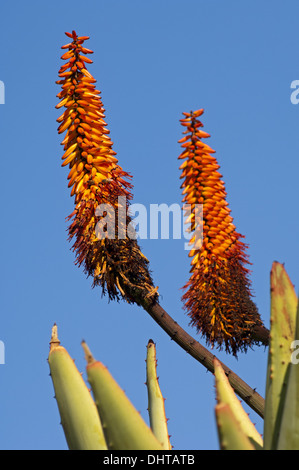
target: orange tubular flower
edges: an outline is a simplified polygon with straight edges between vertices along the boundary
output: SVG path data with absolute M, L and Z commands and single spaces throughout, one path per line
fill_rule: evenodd
M 249 271 L 244 265 L 249 264 L 248 257 L 245 253 L 247 246 L 241 241 L 242 235 L 236 232 L 226 198 L 225 186 L 221 179 L 222 175 L 218 172 L 219 166 L 215 157 L 210 154 L 216 153 L 209 146 L 202 142 L 202 138 L 206 138 L 210 135 L 200 129 L 204 126 L 197 118 L 203 114 L 203 109 L 184 114 L 181 124 L 187 129 L 182 133 L 186 135 L 179 141 L 184 149 L 179 158 L 185 160 L 180 167 L 182 174 L 183 202 L 188 205 L 189 216 L 186 222 L 190 223 L 190 231 L 194 234 L 201 235 L 202 245 L 194 245 L 195 236 L 190 240 L 191 248 L 189 255 L 192 259 L 189 282 L 184 286 L 185 292 L 182 298 L 184 302 L 184 307 L 191 318 L 191 325 L 196 327 L 212 347 L 217 344 L 220 350 L 224 345 L 226 351 L 235 354 L 240 350 L 246 351 L 254 342 L 251 336 L 252 328 L 256 325 L 262 325 L 261 319 L 254 303 L 251 299 L 250 284 L 248 277 Z M 201 221 L 196 220 L 196 211 L 201 204 L 203 211 Z
M 67 51 L 60 57 L 67 61 L 60 69 L 57 84 L 61 85 L 62 91 L 56 96 L 61 100 L 56 108 L 65 107 L 64 113 L 56 120 L 60 123 L 58 133 L 67 132 L 62 142 L 64 149 L 62 166 L 68 166 L 70 170 L 68 177 L 71 196 L 75 196 L 75 209 L 68 219 L 73 219 L 69 229 L 69 239 L 74 241 L 73 249 L 76 254 L 76 264 L 83 265 L 88 276 L 93 276 L 93 285 L 101 285 L 103 294 L 108 293 L 110 299 L 119 299 L 119 294 L 129 302 L 134 302 L 124 291 L 122 287 L 123 281 L 135 286 L 139 286 L 156 295 L 148 268 L 148 261 L 139 248 L 135 238 L 128 236 L 127 229 L 131 221 L 127 210 L 132 196 L 130 191 L 132 186 L 128 180 L 132 177 L 119 166 L 106 126 L 104 110 L 99 91 L 95 89 L 96 81 L 86 69 L 86 65 L 93 62 L 85 55 L 94 52 L 82 45 L 89 38 L 85 36 L 78 37 L 74 30 L 72 33 L 65 33 L 72 41 L 61 47 Z M 114 236 L 109 235 L 107 228 L 112 222 Z M 101 237 L 97 231 L 98 223 L 102 229 Z

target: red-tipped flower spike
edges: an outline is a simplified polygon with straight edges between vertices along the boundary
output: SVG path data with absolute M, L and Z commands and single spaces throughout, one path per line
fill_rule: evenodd
M 124 291 L 121 286 L 125 281 L 134 286 L 139 286 L 156 296 L 155 291 L 148 268 L 148 261 L 140 250 L 134 237 L 129 238 L 127 228 L 131 221 L 127 211 L 131 194 L 130 175 L 121 168 L 115 155 L 106 125 L 103 105 L 100 97 L 100 93 L 95 87 L 96 81 L 86 69 L 86 65 L 93 62 L 85 55 L 93 52 L 82 45 L 88 36 L 78 37 L 75 31 L 65 34 L 73 40 L 61 48 L 66 50 L 61 59 L 68 61 L 59 69 L 60 80 L 55 83 L 61 85 L 62 90 L 57 96 L 61 101 L 55 108 L 65 107 L 64 113 L 56 120 L 60 123 L 58 133 L 67 132 L 62 143 L 64 150 L 62 166 L 68 166 L 70 170 L 68 177 L 71 196 L 75 196 L 75 209 L 68 219 L 73 219 L 69 229 L 69 239 L 75 239 L 73 249 L 76 254 L 76 264 L 84 266 L 85 272 L 94 278 L 94 285 L 100 285 L 104 293 L 108 292 L 110 299 L 118 299 L 120 295 L 128 301 L 133 301 Z M 97 230 L 100 223 L 101 237 Z M 108 226 L 114 229 L 109 233 Z
M 224 346 L 226 351 L 235 354 L 240 350 L 246 351 L 254 342 L 251 335 L 253 326 L 262 324 L 257 308 L 251 298 L 249 275 L 249 271 L 246 266 L 249 262 L 245 251 L 247 247 L 241 240 L 243 236 L 237 233 L 226 200 L 225 188 L 216 158 L 211 155 L 215 152 L 201 140 L 210 136 L 202 130 L 203 125 L 198 118 L 203 113 L 203 109 L 184 114 L 181 124 L 187 129 L 182 133 L 186 135 L 179 141 L 184 149 L 179 158 L 185 160 L 180 167 L 182 174 L 183 202 L 188 205 L 189 217 L 186 222 L 190 223 L 190 232 L 202 236 L 196 239 L 202 240 L 202 244 L 195 246 L 195 235 L 191 238 L 190 243 L 192 248 L 188 255 L 192 258 L 189 282 L 184 286 L 185 292 L 182 298 L 186 310 L 191 319 L 191 323 L 206 339 L 211 346 L 217 345 L 220 349 Z M 195 217 L 198 205 L 202 205 L 202 222 Z

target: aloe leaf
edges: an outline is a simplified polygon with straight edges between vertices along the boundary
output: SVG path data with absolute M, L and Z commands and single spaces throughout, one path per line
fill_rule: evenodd
M 244 434 L 248 437 L 249 440 L 257 450 L 261 450 L 263 447 L 263 440 L 261 436 L 256 429 L 254 425 L 245 411 L 229 382 L 227 377 L 220 363 L 217 359 L 214 359 L 214 369 L 216 392 L 217 404 L 226 404 L 230 406 L 230 409 Z
M 87 386 L 69 354 L 65 348 L 61 346 L 57 334 L 57 326 L 52 327 L 52 335 L 50 343 L 50 350 L 48 360 L 50 369 L 50 373 L 55 391 L 55 395 L 66 440 L 70 450 L 103 450 L 107 449 L 103 431 L 95 403 Z
M 106 440 L 109 450 L 163 450 L 162 446 L 154 435 L 152 431 L 132 404 L 108 370 L 101 362 L 94 359 L 86 343 L 83 340 L 82 345 L 85 352 L 85 356 L 87 363 L 86 369 L 88 380 L 90 384 L 103 427 Z
M 277 262 L 273 262 L 270 279 L 271 291 L 271 321 L 266 384 L 265 399 L 264 428 L 264 448 L 268 450 L 276 448 L 282 413 L 285 398 L 286 386 L 291 356 L 290 347 L 295 338 L 297 298 L 294 288 L 283 265 Z
M 155 343 L 150 339 L 147 346 L 146 369 L 146 382 L 148 393 L 148 409 L 151 429 L 158 440 L 162 445 L 163 449 L 168 450 L 172 449 L 169 438 L 166 415 L 165 414 L 165 400 L 162 395 L 158 380 L 156 366 L 157 366 L 156 353 L 156 348 Z
M 296 339 L 292 346 L 293 346 L 294 350 L 290 350 L 291 359 L 287 381 L 284 403 L 278 437 L 277 450 L 299 450 L 299 356 L 298 352 L 296 354 L 296 348 L 298 351 L 299 344 L 299 304 L 298 302 L 297 310 Z
M 240 424 L 237 420 L 229 405 L 225 403 L 215 405 L 215 411 L 217 426 L 219 441 L 221 450 L 256 450 L 254 446 L 248 437 L 241 428 Z

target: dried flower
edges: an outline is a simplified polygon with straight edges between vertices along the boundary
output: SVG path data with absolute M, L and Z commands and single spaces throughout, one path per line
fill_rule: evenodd
M 83 46 L 84 41 L 90 38 L 86 36 L 78 37 L 75 31 L 66 34 L 72 41 L 61 47 L 67 51 L 60 57 L 67 61 L 60 69 L 57 84 L 61 85 L 62 91 L 56 96 L 61 100 L 56 108 L 65 107 L 64 113 L 56 120 L 60 123 L 58 133 L 67 132 L 62 142 L 64 149 L 62 166 L 68 166 L 70 170 L 68 177 L 71 196 L 75 196 L 75 209 L 68 218 L 73 220 L 69 228 L 69 240 L 74 239 L 73 249 L 76 254 L 76 264 L 83 265 L 87 275 L 93 277 L 93 285 L 101 285 L 103 294 L 108 293 L 110 299 L 119 299 L 119 295 L 129 302 L 135 301 L 122 288 L 124 282 L 141 287 L 157 297 L 148 267 L 148 261 L 141 251 L 136 240 L 128 236 L 127 228 L 131 221 L 128 211 L 129 201 L 132 197 L 130 180 L 131 176 L 121 168 L 115 155 L 105 120 L 104 110 L 99 91 L 95 87 L 96 81 L 86 68 L 86 64 L 91 64 L 92 60 L 87 57 L 92 51 Z M 111 221 L 114 233 L 108 235 L 108 227 Z M 98 236 L 97 227 L 101 228 L 101 237 Z
M 192 258 L 189 282 L 184 286 L 185 292 L 182 298 L 186 310 L 191 319 L 191 325 L 196 327 L 212 347 L 217 344 L 220 349 L 224 346 L 226 351 L 236 355 L 238 350 L 246 351 L 254 342 L 251 336 L 252 328 L 257 325 L 263 325 L 256 307 L 251 298 L 249 275 L 249 271 L 246 266 L 249 262 L 245 251 L 247 247 L 240 239 L 244 237 L 237 233 L 226 200 L 225 186 L 218 171 L 219 167 L 216 159 L 212 154 L 216 152 L 201 140 L 210 136 L 202 130 L 203 125 L 197 118 L 203 114 L 203 109 L 184 114 L 184 118 L 180 120 L 185 129 L 183 138 L 178 141 L 184 149 L 179 158 L 185 160 L 180 167 L 184 197 L 183 202 L 188 205 L 190 213 L 187 221 L 190 225 L 190 231 L 202 240 L 201 246 L 195 245 L 195 235 L 190 239 L 191 249 L 188 255 Z M 202 225 L 198 222 L 195 216 L 198 205 L 203 206 Z

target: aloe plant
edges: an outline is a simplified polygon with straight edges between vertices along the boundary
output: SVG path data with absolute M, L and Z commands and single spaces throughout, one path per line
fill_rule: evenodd
M 102 422 L 108 448 L 112 450 L 163 450 L 162 446 L 146 423 L 107 369 L 101 362 L 94 359 L 86 343 L 82 342 L 87 362 L 87 368 L 86 366 L 88 380 L 91 386 L 97 408 Z
M 164 399 L 159 386 L 156 369 L 157 365 L 155 343 L 150 339 L 147 345 L 146 366 L 146 383 L 148 394 L 149 427 L 105 366 L 93 357 L 87 344 L 83 341 L 82 346 L 85 353 L 87 378 L 91 388 L 91 394 L 73 360 L 57 338 L 57 325 L 54 325 L 50 342 L 49 365 L 62 425 L 69 449 L 130 450 L 171 450 L 165 413 Z M 299 307 L 297 295 L 283 265 L 275 261 L 271 271 L 271 324 L 265 392 L 265 409 L 263 438 L 258 432 L 245 411 L 228 377 L 228 373 L 222 363 L 214 356 L 214 371 L 217 403 L 215 407 L 215 412 L 220 448 L 224 450 L 299 450 L 299 370 L 296 357 L 293 350 L 299 337 Z
M 256 449 L 246 434 L 242 429 L 231 408 L 228 404 L 223 403 L 216 405 L 215 410 L 218 432 L 221 448 L 223 450 L 253 450 Z
M 55 395 L 61 419 L 61 423 L 63 428 L 67 443 L 70 450 L 103 450 L 107 449 L 106 443 L 101 422 L 94 402 L 90 393 L 84 381 L 73 360 L 65 348 L 61 346 L 57 333 L 57 326 L 53 325 L 48 361 L 50 368 L 50 373 L 55 391 Z
M 221 449 L 236 450 L 260 449 L 267 450 L 299 450 L 299 370 L 297 362 L 293 360 L 292 351 L 295 339 L 299 337 L 299 311 L 298 300 L 293 286 L 283 265 L 276 262 L 272 265 L 271 276 L 271 323 L 265 395 L 264 435 L 262 441 L 242 407 L 229 383 L 221 364 L 215 359 L 215 377 L 217 396 L 217 404 L 215 410 L 220 445 Z
M 92 395 L 81 374 L 78 370 L 73 360 L 65 348 L 61 346 L 57 333 L 57 325 L 53 326 L 50 344 L 50 351 L 48 360 L 61 422 L 69 450 L 157 450 L 170 449 L 166 420 L 161 422 L 161 416 L 165 417 L 164 400 L 157 382 L 155 357 L 149 349 L 155 343 L 149 342 L 147 358 L 147 381 L 150 399 L 149 411 L 152 427 L 148 426 L 126 395 L 107 369 L 101 362 L 94 359 L 86 342 L 82 341 L 82 346 L 85 354 L 87 378 L 91 387 Z M 153 392 L 157 395 L 154 399 Z
M 263 440 L 261 436 L 257 431 L 254 425 L 251 421 L 248 415 L 244 410 L 239 400 L 235 394 L 219 361 L 215 358 L 214 362 L 217 399 L 218 404 L 216 408 L 216 414 L 217 422 L 219 422 L 218 431 L 220 435 L 227 433 L 223 431 L 224 422 L 226 426 L 234 420 L 236 421 L 238 429 L 237 435 L 244 436 L 244 442 L 248 439 L 248 446 L 253 448 L 260 449 L 263 447 Z M 222 439 L 220 439 L 221 445 L 223 447 Z
M 155 343 L 150 339 L 147 346 L 146 369 L 146 382 L 148 393 L 148 408 L 151 428 L 157 438 L 161 443 L 164 450 L 171 450 L 172 448 L 169 438 L 168 432 L 167 421 L 165 413 L 164 399 L 159 385 L 156 368 L 157 364 L 156 355 L 156 348 Z

